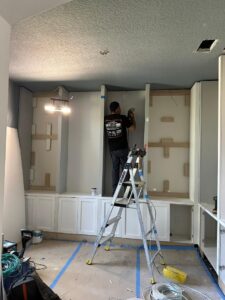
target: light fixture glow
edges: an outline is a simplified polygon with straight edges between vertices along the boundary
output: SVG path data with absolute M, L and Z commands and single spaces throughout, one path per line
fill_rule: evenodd
M 68 100 L 53 99 L 52 97 L 52 103 L 49 103 L 44 106 L 45 111 L 50 113 L 59 112 L 63 113 L 63 114 L 67 115 L 71 113 L 71 109 L 68 105 Z
M 61 113 L 67 114 L 71 113 L 71 108 L 67 106 L 63 106 L 61 110 L 63 112 Z
M 44 110 L 50 113 L 54 113 L 55 111 L 55 106 L 52 104 L 46 104 L 44 108 L 46 109 Z

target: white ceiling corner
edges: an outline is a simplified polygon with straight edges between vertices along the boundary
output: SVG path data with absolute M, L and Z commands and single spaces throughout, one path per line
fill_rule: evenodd
M 0 14 L 8 23 L 12 24 L 12 25 L 21 20 L 30 16 L 38 14 L 42 12 L 53 8 L 57 6 L 70 1 L 71 0 L 0 0 Z

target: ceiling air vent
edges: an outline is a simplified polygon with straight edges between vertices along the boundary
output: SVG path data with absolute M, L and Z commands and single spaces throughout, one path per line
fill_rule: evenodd
M 217 41 L 218 40 L 203 40 L 197 50 L 197 52 L 210 52 L 213 48 L 215 45 Z

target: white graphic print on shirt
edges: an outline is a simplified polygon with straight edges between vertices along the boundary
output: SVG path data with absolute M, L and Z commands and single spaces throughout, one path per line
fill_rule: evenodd
M 122 120 L 120 119 L 117 119 L 113 120 L 107 120 L 106 123 L 106 129 L 107 135 L 109 139 L 118 138 L 122 136 Z

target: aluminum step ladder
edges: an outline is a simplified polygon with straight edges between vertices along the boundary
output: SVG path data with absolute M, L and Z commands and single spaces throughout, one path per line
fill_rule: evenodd
M 119 222 L 124 208 L 136 208 L 140 227 L 147 264 L 150 275 L 150 281 L 152 284 L 156 283 L 153 271 L 154 259 L 159 255 L 161 259 L 161 264 L 165 265 L 165 262 L 162 253 L 155 223 L 155 218 L 152 209 L 153 207 L 146 190 L 143 174 L 142 165 L 143 158 L 146 154 L 146 150 L 137 149 L 136 146 L 129 152 L 128 158 L 114 194 L 111 205 L 105 217 L 104 221 L 98 234 L 90 257 L 86 262 L 90 266 L 92 263 L 97 250 L 97 248 L 106 243 L 105 250 L 110 250 L 110 244 L 115 235 L 116 229 Z M 144 227 L 143 219 L 140 206 L 140 202 L 146 204 L 150 219 L 150 229 L 146 231 Z M 153 256 L 152 256 L 148 246 L 148 238 L 151 236 L 155 240 L 157 249 Z M 117 214 L 115 217 L 110 218 L 112 214 L 114 207 L 119 207 Z M 107 227 L 113 225 L 109 235 L 103 236 Z M 124 196 L 119 199 L 119 193 L 124 186 L 125 188 Z M 139 177 L 140 181 L 135 181 L 135 176 Z M 143 192 L 143 200 L 139 200 Z M 127 182 L 126 180 L 129 173 L 129 179 Z

